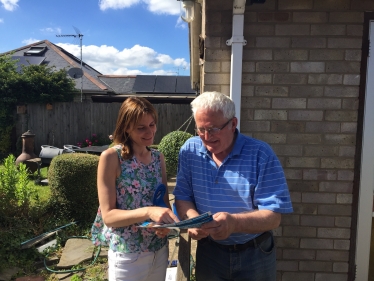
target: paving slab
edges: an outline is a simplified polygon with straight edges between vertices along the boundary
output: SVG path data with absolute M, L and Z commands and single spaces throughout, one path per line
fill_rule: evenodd
M 12 276 L 13 276 L 19 272 L 20 270 L 20 268 L 14 267 L 6 269 L 5 269 L 1 272 L 0 273 L 0 280 L 3 281 L 7 281 L 11 280 Z

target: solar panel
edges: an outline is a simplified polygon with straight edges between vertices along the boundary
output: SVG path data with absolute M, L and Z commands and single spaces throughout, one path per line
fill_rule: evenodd
M 195 90 L 191 89 L 191 85 L 190 76 L 178 76 L 177 79 L 176 92 L 179 93 L 188 93 L 195 94 Z
M 21 70 L 21 65 L 26 65 L 24 66 L 33 65 L 40 65 L 45 59 L 45 57 L 21 56 L 12 56 L 11 58 L 15 60 L 19 60 L 17 62 L 17 72 L 20 72 Z
M 176 87 L 176 77 L 174 76 L 157 76 L 156 81 L 156 83 L 154 91 L 156 93 L 175 93 Z
M 137 75 L 137 77 L 136 77 L 133 89 L 133 92 L 153 92 L 154 90 L 156 79 L 157 76 L 149 75 Z

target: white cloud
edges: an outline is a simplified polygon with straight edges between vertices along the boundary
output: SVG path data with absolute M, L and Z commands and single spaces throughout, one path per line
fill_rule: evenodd
M 0 0 L 1 3 L 5 10 L 12 11 L 14 11 L 18 6 L 18 4 L 17 4 L 19 0 Z
M 41 32 L 46 33 L 52 33 L 57 34 L 55 35 L 61 34 L 61 28 L 56 28 L 46 27 L 48 28 L 44 28 L 40 29 Z
M 3 23 L 4 21 L 1 17 L 0 19 L 0 23 Z
M 142 3 L 146 5 L 148 10 L 153 13 L 157 14 L 161 14 L 178 15 L 180 12 L 180 5 L 179 1 L 175 0 L 99 0 L 99 5 L 100 9 L 104 11 L 108 9 L 123 9 L 128 8 L 134 5 L 140 4 Z
M 181 68 L 185 69 L 189 68 L 189 63 L 183 58 L 172 59 L 169 55 L 157 53 L 156 51 L 148 47 L 136 45 L 129 49 L 119 50 L 112 46 L 102 45 L 100 46 L 91 45 L 87 46 L 82 46 L 83 61 L 103 74 L 129 75 L 144 74 L 146 70 L 148 75 L 158 73 L 168 74 L 169 72 L 161 69 L 174 68 Z M 80 45 L 57 43 L 57 45 L 63 48 L 78 58 L 80 58 Z
M 28 45 L 42 40 L 39 39 L 31 38 L 28 39 L 26 39 L 22 41 L 23 44 Z

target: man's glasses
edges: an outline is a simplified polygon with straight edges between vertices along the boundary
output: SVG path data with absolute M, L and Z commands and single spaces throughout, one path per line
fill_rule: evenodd
M 220 128 L 212 128 L 208 129 L 202 128 L 197 128 L 195 129 L 196 133 L 201 135 L 205 135 L 206 131 L 209 135 L 214 135 L 220 132 L 223 128 L 227 126 L 232 119 L 230 119 Z

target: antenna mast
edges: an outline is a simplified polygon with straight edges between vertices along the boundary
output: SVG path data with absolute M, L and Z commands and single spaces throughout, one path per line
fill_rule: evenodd
M 83 36 L 78 29 L 74 27 L 75 30 L 77 34 L 73 35 L 72 34 L 62 35 L 55 35 L 58 37 L 79 37 L 80 41 L 80 48 L 81 52 L 80 57 L 80 67 L 83 75 L 82 62 L 82 40 Z M 83 76 L 82 74 L 81 81 L 81 101 L 82 103 L 83 89 Z

